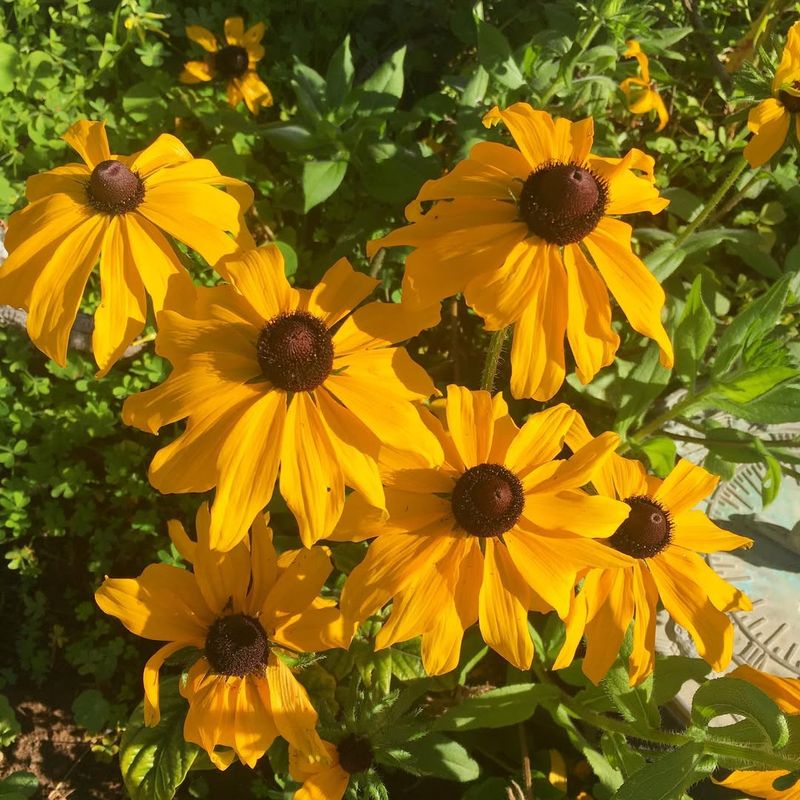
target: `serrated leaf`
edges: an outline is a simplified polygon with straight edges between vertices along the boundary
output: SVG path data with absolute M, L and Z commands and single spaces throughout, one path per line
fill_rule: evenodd
M 645 765 L 645 760 L 643 756 L 633 749 L 622 734 L 615 732 L 604 732 L 601 738 L 601 747 L 610 765 L 620 772 L 625 780 Z
M 542 684 L 515 684 L 493 689 L 479 695 L 468 698 L 448 710 L 434 722 L 432 729 L 437 730 L 469 730 L 483 728 L 498 728 L 516 724 L 530 718 L 540 702 L 558 697 L 559 693 L 555 686 Z
M 653 678 L 653 700 L 657 706 L 662 706 L 675 697 L 686 682 L 690 680 L 700 682 L 710 673 L 711 667 L 703 659 L 680 656 L 657 656 Z
M 721 715 L 733 714 L 744 717 L 756 723 L 759 737 L 755 744 L 768 744 L 777 749 L 785 745 L 789 737 L 789 731 L 786 718 L 771 698 L 761 690 L 748 682 L 737 678 L 723 677 L 708 682 L 700 686 L 693 698 L 691 715 L 692 723 L 701 728 L 706 728 L 711 720 Z M 709 735 L 717 735 L 717 729 L 708 729 Z
M 715 329 L 714 319 L 706 306 L 702 296 L 702 276 L 698 275 L 693 284 L 686 301 L 683 312 L 676 328 L 674 337 L 675 355 L 675 369 L 678 375 L 687 379 L 691 386 L 694 387 L 698 368 Z
M 326 97 L 329 107 L 335 108 L 342 104 L 352 88 L 354 69 L 350 47 L 350 35 L 348 34 L 334 53 L 329 64 L 326 76 Z
M 796 368 L 785 366 L 769 366 L 764 368 L 736 374 L 731 380 L 717 383 L 715 388 L 723 397 L 734 403 L 744 405 L 763 396 L 785 383 L 796 380 L 800 373 Z
M 131 800 L 171 800 L 200 752 L 199 747 L 183 739 L 183 725 L 188 703 L 178 693 L 178 676 L 161 680 L 160 691 L 161 720 L 156 727 L 145 727 L 142 703 L 137 707 L 127 725 L 121 741 L 119 754 L 122 776 Z
M 721 410 L 730 412 L 748 422 L 767 424 L 778 424 L 782 423 L 800 421 L 800 387 L 783 385 L 743 405 L 733 403 L 723 398 L 716 398 L 715 403 Z
M 653 699 L 653 678 L 652 674 L 637 686 L 630 686 L 629 676 L 627 666 L 627 658 L 623 653 L 623 657 L 617 659 L 602 681 L 601 685 L 613 703 L 617 711 L 637 728 L 641 730 L 657 729 L 662 725 L 658 708 Z
M 612 800 L 679 800 L 690 786 L 713 771 L 715 762 L 703 753 L 703 748 L 700 743 L 690 742 L 648 764 L 628 778 L 614 795 Z
M 304 195 L 304 213 L 328 199 L 339 187 L 345 176 L 348 165 L 347 161 L 313 161 L 305 163 L 303 169 L 302 183 Z
M 375 754 L 376 761 L 385 765 L 398 768 L 413 775 L 440 778 L 447 780 L 462 782 L 474 780 L 480 775 L 480 768 L 462 745 L 438 733 L 432 733 L 415 740 L 404 743 L 403 748 L 395 748 Z

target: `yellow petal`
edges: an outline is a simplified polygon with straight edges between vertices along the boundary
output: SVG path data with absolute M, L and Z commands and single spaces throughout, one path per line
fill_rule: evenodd
M 304 753 L 322 758 L 326 757 L 326 751 L 323 743 L 315 729 L 318 721 L 317 715 L 303 686 L 299 684 L 288 668 L 275 654 L 271 653 L 269 657 L 266 672 L 272 716 L 279 734 L 291 744 Z
M 228 44 L 231 45 L 241 45 L 244 34 L 244 26 L 242 17 L 232 17 L 226 19 L 224 25 L 225 36 Z
M 533 658 L 533 645 L 528 628 L 528 606 L 530 593 L 528 586 L 519 574 L 506 547 L 492 539 L 486 539 L 484 568 L 479 599 L 479 627 L 485 642 L 518 669 L 527 670 Z
M 268 320 L 281 313 L 296 309 L 299 303 L 299 295 L 289 284 L 285 276 L 283 256 L 276 245 L 268 245 L 258 249 L 226 259 L 224 265 L 230 281 L 247 300 L 264 320 Z
M 493 142 L 478 142 L 471 148 L 468 159 L 481 165 L 490 167 L 492 171 L 483 173 L 485 179 L 490 175 L 499 172 L 506 172 L 505 182 L 507 181 L 507 176 L 519 178 L 524 181 L 531 171 L 529 163 L 519 150 L 509 146 Z M 504 183 L 498 185 L 498 191 L 492 196 L 503 197 L 504 189 L 508 184 Z
M 344 375 L 363 386 L 370 384 L 374 386 L 381 386 L 382 400 L 395 400 L 416 401 L 425 400 L 437 392 L 432 380 L 422 366 L 412 359 L 404 348 L 383 347 L 385 348 L 363 350 L 340 356 L 336 354 L 333 365 L 333 372 Z
M 612 215 L 636 213 L 645 211 L 654 214 L 658 213 L 669 205 L 669 200 L 661 197 L 659 191 L 655 185 L 654 172 L 654 158 L 633 147 L 621 158 L 590 156 L 588 162 L 590 168 L 608 183 L 609 202 L 605 213 Z
M 619 443 L 619 435 L 607 431 L 576 451 L 569 459 L 558 462 L 553 472 L 547 463 L 530 474 L 524 482 L 526 494 L 531 490 L 535 493 L 555 493 L 564 489 L 573 489 L 581 487 L 590 482 L 595 472 L 600 470 Z M 535 502 L 535 495 L 530 502 Z
M 555 127 L 552 117 L 544 111 L 534 110 L 528 103 L 518 102 L 503 110 L 495 107 L 484 116 L 483 123 L 487 127 L 501 121 L 508 129 L 517 145 L 527 160 L 531 169 L 556 158 L 554 150 L 555 138 Z
M 564 619 L 566 629 L 565 640 L 553 664 L 552 669 L 557 670 L 566 668 L 573 662 L 578 647 L 582 640 L 587 620 L 586 585 L 585 583 L 582 591 L 572 599 L 568 615 Z
M 103 161 L 111 159 L 111 155 L 105 130 L 105 123 L 82 120 L 73 124 L 62 137 L 83 159 L 89 167 L 93 168 Z
M 631 591 L 631 570 L 616 570 L 607 572 L 604 577 L 610 584 L 606 602 L 601 605 L 595 615 L 587 623 L 585 631 L 587 647 L 582 669 L 584 673 L 593 683 L 598 684 L 606 674 L 613 663 L 618 653 L 634 612 L 633 595 Z
M 630 685 L 637 685 L 654 671 L 655 665 L 655 643 L 656 613 L 659 599 L 658 590 L 648 569 L 638 565 L 631 571 L 633 596 L 635 609 L 632 646 L 632 651 L 629 659 Z
M 118 579 L 106 578 L 95 594 L 96 603 L 105 613 L 118 618 L 126 628 L 136 635 L 155 640 L 190 643 L 200 648 L 204 646 L 207 629 L 213 617 L 201 594 L 194 576 L 185 570 L 163 564 L 152 564 L 146 568 L 137 579 Z
M 576 373 L 583 384 L 588 384 L 601 368 L 612 363 L 619 344 L 619 337 L 611 327 L 611 311 L 607 289 L 602 279 L 578 246 L 565 246 L 564 251 L 564 263 L 567 274 L 568 309 L 567 336 L 576 364 Z
M 130 246 L 126 215 L 111 217 L 104 235 L 100 259 L 101 301 L 95 312 L 92 345 L 95 358 L 100 369 L 97 377 L 104 376 L 144 327 L 147 311 L 144 287 L 136 269 Z
M 800 711 L 800 679 L 794 678 L 781 677 L 757 670 L 748 665 L 741 665 L 731 672 L 731 676 L 747 681 L 758 687 L 768 695 L 788 714 L 797 715 Z
M 494 427 L 492 399 L 488 391 L 471 391 L 459 386 L 451 384 L 447 388 L 446 416 L 449 433 L 462 461 L 467 469 L 487 462 L 491 450 Z
M 269 107 L 273 105 L 273 98 L 270 90 L 266 84 L 262 81 L 256 72 L 251 69 L 240 78 L 236 79 L 239 90 L 250 112 L 254 114 L 258 113 L 262 107 Z
M 262 22 L 258 22 L 247 29 L 242 38 L 243 44 L 247 46 L 259 43 L 263 37 L 265 30 L 265 24 Z
M 537 526 L 547 530 L 565 531 L 589 538 L 606 538 L 612 535 L 629 515 L 630 507 L 626 504 L 617 500 L 599 495 L 588 495 L 581 491 L 560 491 L 553 494 L 537 494 L 527 499 L 523 514 Z
M 213 80 L 214 74 L 210 64 L 204 61 L 190 61 L 185 63 L 182 71 L 179 77 L 180 82 L 186 84 L 194 84 Z
M 143 705 L 144 721 L 146 726 L 156 726 L 160 720 L 159 687 L 159 671 L 165 660 L 179 650 L 191 645 L 187 643 L 173 642 L 163 646 L 146 661 L 143 674 L 144 701 Z
M 245 536 L 256 515 L 261 512 L 272 497 L 280 459 L 282 437 L 286 415 L 286 396 L 284 392 L 270 391 L 250 406 L 242 415 L 223 443 L 217 442 L 219 449 L 217 468 L 219 474 L 214 502 L 211 512 L 210 545 L 213 549 L 229 550 Z
M 270 627 L 280 618 L 294 615 L 306 609 L 318 595 L 332 570 L 329 550 L 325 547 L 312 547 L 298 552 L 292 562 L 279 576 L 269 592 L 260 613 L 265 625 Z
M 675 545 L 700 552 L 709 553 L 734 550 L 740 547 L 750 548 L 754 540 L 730 532 L 721 528 L 714 523 L 701 511 L 685 511 L 673 517 L 673 528 L 671 540 Z
M 294 793 L 293 800 L 341 800 L 345 793 L 349 784 L 350 775 L 338 765 L 321 771 L 305 779 L 302 786 Z
M 512 371 L 511 382 L 512 395 L 517 398 L 529 397 L 543 401 L 550 400 L 561 386 L 565 375 L 564 342 L 567 325 L 567 282 L 564 268 L 558 246 L 546 245 L 546 265 L 537 271 L 538 282 L 531 296 L 531 302 L 516 324 L 514 330 L 511 352 Z
M 731 773 L 728 777 L 721 781 L 713 781 L 730 789 L 745 793 L 751 796 L 768 800 L 797 800 L 797 785 L 787 790 L 777 791 L 772 787 L 775 780 L 788 774 L 787 772 L 775 770 L 757 771 L 738 770 Z
M 718 477 L 684 459 L 680 459 L 674 468 L 656 491 L 654 498 L 662 503 L 668 510 L 672 516 L 677 516 L 693 508 L 702 500 L 708 497 L 716 487 L 719 481 Z
M 252 581 L 246 602 L 246 612 L 253 616 L 259 613 L 275 583 L 278 574 L 277 565 L 277 555 L 272 542 L 272 530 L 268 527 L 269 521 L 269 514 L 263 514 L 256 517 L 251 529 L 251 563 Z
M 85 222 L 62 240 L 43 269 L 32 290 L 27 325 L 29 334 L 37 347 L 63 367 L 66 362 L 66 354 L 71 327 L 75 319 L 88 278 L 98 259 L 108 218 L 104 215 L 96 215 Z
M 26 197 L 31 203 L 53 194 L 61 193 L 66 194 L 75 202 L 86 207 L 86 185 L 91 174 L 91 170 L 86 165 L 77 163 L 72 163 L 29 177 L 26 182 Z
M 134 155 L 131 169 L 137 172 L 145 183 L 145 188 L 156 185 L 162 177 L 159 173 L 162 169 L 190 164 L 195 161 L 186 146 L 176 137 L 170 134 L 161 134 L 147 148 Z M 203 163 L 204 159 L 197 162 Z
M 800 72 L 800 25 L 796 21 L 788 31 L 786 44 L 782 56 L 781 60 L 774 76 L 772 88 L 776 91 L 781 88 L 787 83 L 796 78 Z
M 186 33 L 187 37 L 201 46 L 208 52 L 213 53 L 218 50 L 218 46 L 216 38 L 212 32 L 202 26 L 196 25 L 191 25 L 186 27 Z
M 233 692 L 234 714 L 234 748 L 241 762 L 254 769 L 258 760 L 264 755 L 278 735 L 278 731 L 273 721 L 270 708 L 264 704 L 262 697 L 268 697 L 268 692 L 259 692 L 259 685 L 264 683 L 263 679 L 246 677 L 239 682 L 238 691 Z
M 748 128 L 755 133 L 745 148 L 743 154 L 751 167 L 758 167 L 768 162 L 784 145 L 789 129 L 791 115 L 776 99 L 770 98 L 751 110 L 748 117 Z
M 378 281 L 362 273 L 356 272 L 345 257 L 337 261 L 325 274 L 313 290 L 305 307 L 308 312 L 320 318 L 330 328 L 369 295 L 376 286 Z
M 169 537 L 183 559 L 191 563 L 195 560 L 196 542 L 190 539 L 184 527 L 180 521 L 175 519 L 167 521 Z
M 522 480 L 537 467 L 553 460 L 561 451 L 567 434 L 571 427 L 576 413 L 567 404 L 562 403 L 531 415 L 526 421 L 509 447 L 504 464 Z
M 318 599 L 308 608 L 299 614 L 281 619 L 270 638 L 280 645 L 299 652 L 319 652 L 334 648 L 347 649 L 356 631 L 357 623 L 346 619 L 335 605 L 334 601 L 325 601 Z M 328 602 L 325 606 L 320 604 Z
M 656 279 L 639 258 L 633 254 L 630 243 L 632 227 L 616 219 L 604 218 L 590 235 L 586 237 L 585 242 L 603 278 L 634 329 L 643 335 L 655 340 L 661 350 L 661 363 L 668 368 L 672 367 L 674 360 L 672 345 L 661 321 L 661 313 L 665 300 L 664 292 Z

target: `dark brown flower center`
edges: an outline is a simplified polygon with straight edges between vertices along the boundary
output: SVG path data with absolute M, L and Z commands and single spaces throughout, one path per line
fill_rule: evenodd
M 221 675 L 241 677 L 261 672 L 266 665 L 269 652 L 267 636 L 257 619 L 243 614 L 235 614 L 218 618 L 210 627 L 207 634 L 205 646 L 205 655 L 213 671 Z
M 373 752 L 369 739 L 348 733 L 337 745 L 339 764 L 349 774 L 364 772 L 373 764 Z
M 117 215 L 135 210 L 143 200 L 145 191 L 143 182 L 140 177 L 121 162 L 114 160 L 105 160 L 94 167 L 86 187 L 88 201 L 92 207 L 103 213 Z
M 800 97 L 794 95 L 784 89 L 778 91 L 778 99 L 785 109 L 791 113 L 800 113 Z M 792 87 L 796 90 L 800 90 L 800 81 L 794 81 Z
M 213 67 L 223 78 L 228 79 L 241 77 L 248 70 L 249 62 L 249 56 L 246 49 L 237 45 L 228 45 L 213 54 Z
M 331 334 L 320 319 L 303 310 L 281 314 L 268 321 L 260 332 L 257 342 L 257 356 L 263 375 L 277 387 L 289 392 L 311 391 L 321 384 L 329 375 L 333 364 L 334 352 Z
M 459 526 L 468 533 L 480 537 L 492 537 L 499 536 L 510 529 L 517 521 L 524 507 L 524 497 L 521 483 L 516 475 L 502 465 L 485 463 L 469 469 L 461 475 L 454 488 L 451 499 L 453 513 Z
M 647 558 L 655 556 L 669 545 L 671 539 L 672 523 L 668 512 L 658 501 L 646 496 L 631 496 L 624 501 L 631 509 L 629 516 L 609 539 L 608 543 L 617 550 L 635 558 Z
M 589 169 L 573 164 L 550 162 L 532 171 L 526 180 L 519 198 L 519 214 L 532 233 L 553 244 L 564 245 L 577 242 L 593 231 L 604 214 L 608 201 L 608 190 L 605 181 Z

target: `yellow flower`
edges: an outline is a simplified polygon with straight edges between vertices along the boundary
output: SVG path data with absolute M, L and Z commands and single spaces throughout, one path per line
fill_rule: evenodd
M 62 138 L 81 155 L 84 163 L 71 163 L 27 179 L 28 206 L 11 216 L 5 244 L 10 254 L 0 270 L 0 302 L 28 310 L 27 329 L 35 345 L 63 367 L 70 334 L 88 278 L 99 259 L 101 301 L 94 318 L 93 351 L 103 376 L 145 326 L 148 293 L 156 312 L 164 307 L 168 289 L 178 303 L 194 294 L 190 277 L 164 232 L 199 252 L 211 265 L 240 247 L 227 231 L 239 236 L 242 246 L 253 246 L 241 215 L 254 198 L 247 184 L 222 176 L 209 160 L 195 159 L 178 139 L 165 133 L 146 149 L 132 156 L 111 155 L 103 123 L 83 121 L 74 124 Z
M 251 113 L 256 114 L 263 107 L 270 107 L 273 103 L 271 92 L 257 74 L 256 65 L 264 56 L 264 48 L 260 43 L 265 31 L 264 23 L 259 22 L 245 31 L 242 17 L 233 17 L 225 20 L 225 43 L 220 43 L 211 31 L 196 24 L 186 27 L 186 35 L 209 53 L 204 61 L 187 61 L 180 77 L 181 83 L 192 84 L 209 81 L 218 76 L 227 81 L 227 100 L 233 108 L 243 99 Z
M 612 362 L 620 340 L 612 328 L 607 285 L 635 330 L 659 342 L 662 364 L 672 366 L 673 350 L 660 318 L 665 296 L 661 286 L 631 249 L 631 226 L 608 215 L 661 211 L 667 204 L 654 186 L 653 158 L 633 148 L 623 159 L 592 156 L 593 119 L 572 123 L 518 102 L 502 112 L 497 106 L 483 118 L 487 127 L 503 121 L 520 149 L 482 141 L 447 176 L 427 182 L 405 212 L 412 224 L 368 244 L 369 254 L 385 246 L 410 245 L 416 248 L 407 258 L 403 287 L 404 302 L 426 306 L 459 292 L 484 319 L 487 329 L 496 330 L 514 324 L 511 389 L 514 396 L 548 400 L 559 390 L 565 375 L 564 339 L 566 335 L 575 358 L 578 377 L 587 384 L 600 368 Z
M 393 598 L 393 613 L 376 638 L 378 649 L 421 634 L 423 662 L 429 674 L 443 674 L 456 666 L 464 630 L 478 621 L 485 642 L 519 669 L 528 669 L 534 653 L 528 626 L 528 610 L 568 612 L 577 574 L 590 564 L 614 566 L 630 563 L 630 559 L 588 538 L 608 536 L 623 522 L 629 508 L 614 499 L 590 496 L 578 491 L 611 453 L 619 438 L 612 433 L 601 436 L 566 460 L 556 460 L 575 413 L 563 404 L 532 415 L 520 430 L 510 417 L 503 396 L 449 385 L 446 407 L 447 433 L 432 413 L 424 416 L 446 452 L 444 465 L 436 470 L 415 466 L 388 468 L 385 476 L 388 519 L 383 521 L 356 495 L 349 497 L 334 539 L 361 540 L 376 536 L 364 559 L 347 578 L 341 598 L 343 615 L 360 623 Z
M 123 421 L 152 432 L 188 416 L 186 432 L 156 454 L 150 468 L 150 483 L 161 492 L 204 492 L 217 487 L 211 514 L 211 547 L 226 551 L 240 541 L 255 516 L 271 499 L 280 464 L 280 491 L 298 521 L 301 539 L 307 546 L 331 533 L 342 512 L 345 484 L 362 493 L 369 504 L 383 509 L 384 496 L 376 460 L 381 443 L 403 447 L 425 447 L 432 465 L 443 458 L 438 441 L 421 422 L 413 404 L 436 392 L 430 377 L 400 348 L 391 346 L 436 323 L 438 308 L 411 312 L 399 304 L 369 303 L 352 312 L 373 290 L 378 281 L 354 271 L 345 258 L 331 267 L 314 290 L 294 289 L 285 278 L 283 258 L 275 245 L 224 261 L 232 285 L 199 290 L 195 313 L 161 312 L 155 349 L 173 364 L 173 372 L 161 386 L 125 400 Z
M 800 800 L 800 782 L 787 789 L 781 790 L 773 788 L 774 781 L 786 775 L 786 771 L 777 770 L 757 771 L 733 771 L 725 780 L 715 782 L 729 788 L 744 792 L 751 796 L 768 800 Z M 759 671 L 749 666 L 745 665 L 736 668 L 731 674 L 732 677 L 748 681 L 769 695 L 787 715 L 800 715 L 800 679 L 780 677 Z
M 613 455 L 591 480 L 599 495 L 624 500 L 631 513 L 608 541 L 610 547 L 635 559 L 628 567 L 589 571 L 567 617 L 567 639 L 553 669 L 569 666 L 582 636 L 586 636 L 586 652 L 582 671 L 597 684 L 609 669 L 619 651 L 629 625 L 633 619 L 633 649 L 629 662 L 631 685 L 641 682 L 653 669 L 656 610 L 659 598 L 674 620 L 691 634 L 700 655 L 717 671 L 725 669 L 732 657 L 733 627 L 725 612 L 752 609 L 747 595 L 718 576 L 699 554 L 752 546 L 752 540 L 722 530 L 693 507 L 712 492 L 719 479 L 682 458 L 664 481 L 646 475 L 642 463 Z M 583 448 L 594 440 L 578 414 L 566 441 L 570 448 Z
M 193 572 L 164 564 L 149 565 L 137 579 L 106 579 L 96 593 L 96 601 L 104 612 L 119 619 L 128 630 L 147 639 L 168 642 L 147 661 L 143 674 L 145 724 L 154 725 L 159 721 L 159 671 L 165 660 L 183 648 L 193 647 L 200 651 L 179 691 L 190 703 L 184 726 L 184 738 L 203 747 L 216 765 L 224 770 L 235 757 L 252 768 L 279 735 L 303 752 L 325 758 L 324 744 L 316 732 L 317 716 L 307 694 L 278 655 L 276 649 L 305 652 L 348 646 L 353 630 L 346 627 L 334 602 L 317 596 L 332 569 L 327 548 L 289 551 L 276 556 L 266 516 L 255 519 L 250 538 L 225 554 L 209 548 L 209 511 L 205 504 L 199 508 L 196 521 L 197 541 L 192 541 L 178 521 L 169 522 L 169 534 L 184 559 L 194 564 Z M 216 746 L 234 749 L 217 753 Z
M 766 100 L 751 109 L 748 118 L 748 128 L 754 135 L 745 147 L 744 156 L 752 167 L 758 167 L 770 160 L 782 147 L 788 134 L 792 115 L 800 113 L 800 22 L 796 22 L 789 30 L 787 41 L 779 66 L 774 76 L 772 84 L 773 97 Z M 800 117 L 795 117 L 795 124 L 800 136 Z
M 629 39 L 626 43 L 627 48 L 622 56 L 636 58 L 639 66 L 639 78 L 627 78 L 621 82 L 620 88 L 627 98 L 629 110 L 634 114 L 645 114 L 653 110 L 657 113 L 659 124 L 655 131 L 660 132 L 667 124 L 669 115 L 660 94 L 655 89 L 650 79 L 648 58 L 642 50 L 638 41 Z
M 351 776 L 365 772 L 371 767 L 373 760 L 372 746 L 367 738 L 350 733 L 345 735 L 336 746 L 328 742 L 324 742 L 327 754 L 325 761 L 309 757 L 294 747 L 289 746 L 289 772 L 293 780 L 302 782 L 303 786 L 294 793 L 293 800 L 341 800 L 347 790 Z

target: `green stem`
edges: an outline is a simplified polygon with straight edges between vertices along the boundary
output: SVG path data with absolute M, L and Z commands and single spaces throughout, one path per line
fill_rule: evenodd
M 386 252 L 386 248 L 379 248 L 370 260 L 369 269 L 369 276 L 376 279 L 383 265 Z
M 585 52 L 600 29 L 603 22 L 602 18 L 595 21 L 595 22 L 586 34 L 579 42 L 579 51 L 573 58 L 573 64 L 577 61 L 580 56 Z M 564 82 L 562 78 L 553 82 L 548 90 L 541 98 L 540 105 L 543 107 L 547 106 L 549 102 Z M 572 67 L 570 67 L 570 75 L 572 72 Z
M 707 202 L 696 218 L 690 222 L 676 239 L 673 246 L 678 248 L 693 234 L 699 229 L 722 200 L 741 174 L 748 166 L 748 162 L 742 158 L 738 158 L 730 172 L 714 194 Z
M 797 759 L 783 756 L 759 748 L 708 739 L 703 742 L 704 751 L 709 754 L 749 762 L 755 765 L 767 767 L 776 770 L 796 771 L 798 767 Z
M 728 201 L 715 211 L 709 219 L 709 224 L 713 224 L 726 216 L 746 195 L 756 181 L 760 179 L 761 175 L 761 170 L 754 170 L 753 173 L 741 188 L 734 193 Z
M 493 331 L 490 341 L 486 357 L 481 383 L 481 389 L 493 392 L 496 374 L 499 362 L 510 326 L 494 332 Z

